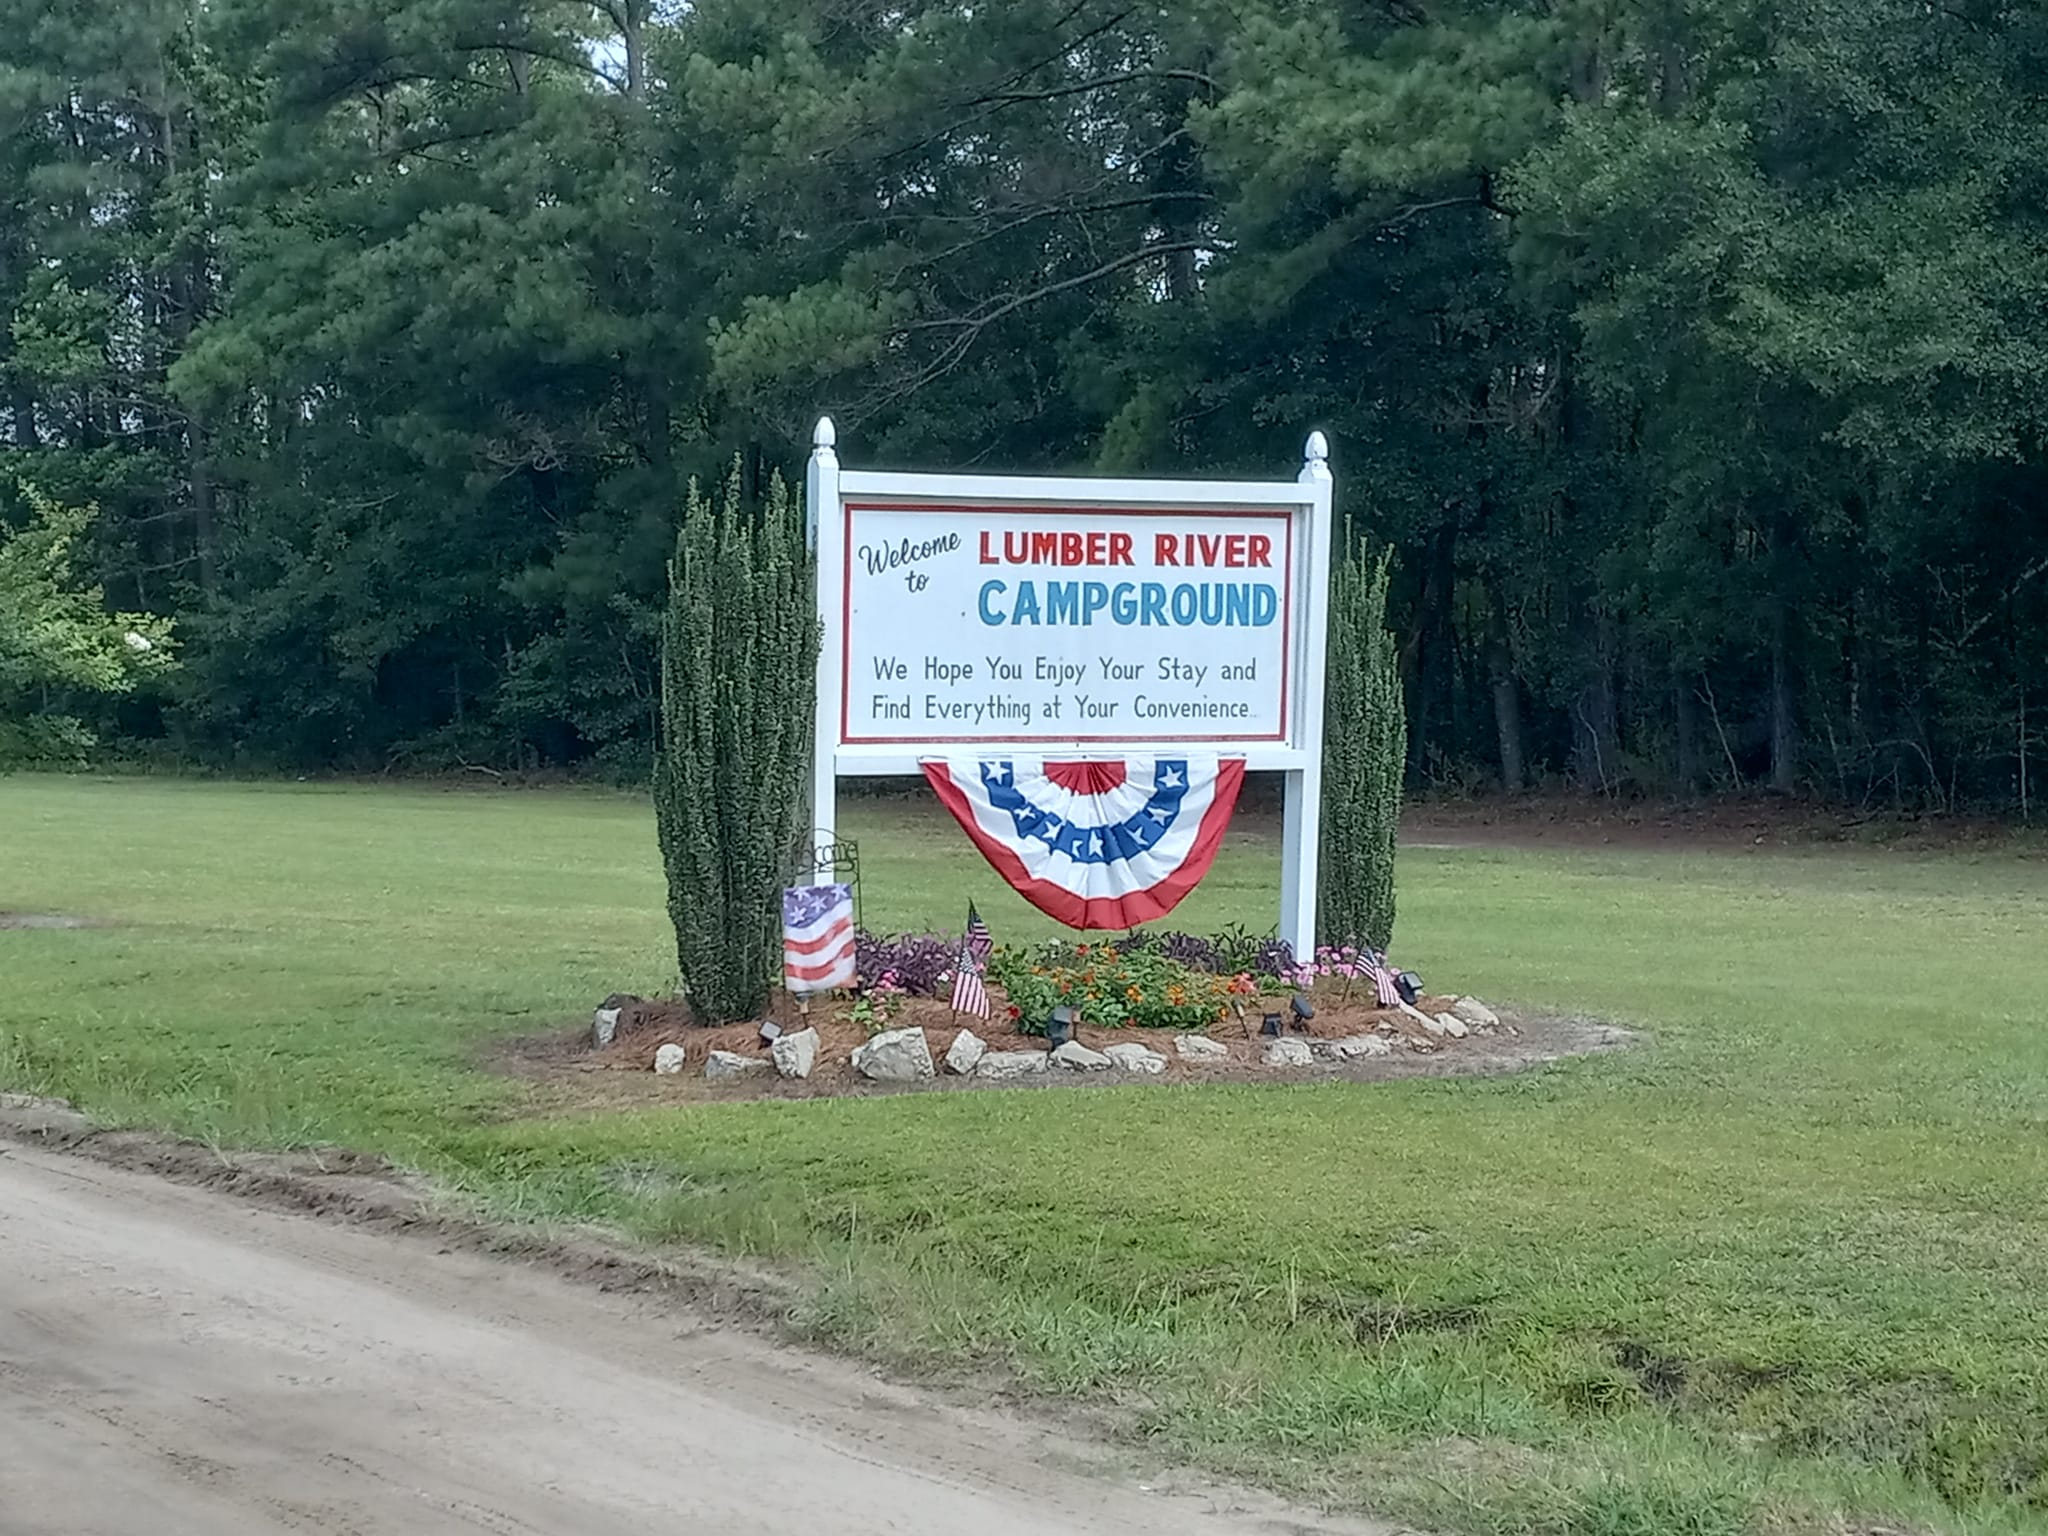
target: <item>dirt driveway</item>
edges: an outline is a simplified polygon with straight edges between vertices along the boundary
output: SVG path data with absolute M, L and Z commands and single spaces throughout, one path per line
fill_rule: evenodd
M 921 1396 L 859 1370 L 511 1262 L 276 1210 L 64 1154 L 0 1141 L 0 1528 L 9 1536 L 243 1536 L 286 1531 L 358 1536 L 692 1536 L 974 1532 L 978 1536 L 1317 1536 L 1370 1528 L 1302 1517 L 1259 1499 L 1180 1478 L 1151 1486 L 1084 1453 L 1073 1433 Z

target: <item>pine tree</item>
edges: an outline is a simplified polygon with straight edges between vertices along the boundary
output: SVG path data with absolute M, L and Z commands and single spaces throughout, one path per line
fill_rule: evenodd
M 1407 741 L 1405 711 L 1395 643 L 1385 621 L 1391 553 L 1370 558 L 1361 539 L 1337 562 L 1332 576 L 1325 699 L 1325 749 L 1318 931 L 1329 941 L 1385 947 L 1391 941 L 1396 909 L 1394 869 Z
M 696 1013 L 709 1024 L 757 1016 L 776 970 L 783 861 L 800 822 L 813 728 L 813 692 L 820 637 L 799 510 L 778 473 L 761 506 L 749 508 L 743 500 L 737 459 L 716 505 L 691 482 L 669 572 L 669 598 L 662 629 L 661 688 L 663 743 L 655 765 L 654 799 L 681 977 Z

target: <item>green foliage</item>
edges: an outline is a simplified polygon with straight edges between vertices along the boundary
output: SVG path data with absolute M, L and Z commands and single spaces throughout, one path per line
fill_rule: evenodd
M 220 0 L 201 6 L 0 0 L 0 516 L 22 517 L 21 482 L 99 509 L 81 556 L 115 603 L 179 618 L 190 676 L 173 709 L 123 715 L 207 757 L 319 768 L 589 765 L 621 778 L 649 760 L 658 730 L 657 650 L 671 507 L 688 476 L 794 457 L 820 409 L 834 412 L 856 462 L 1272 475 L 1319 426 L 1398 564 L 1388 599 L 1407 690 L 1410 784 L 1452 791 L 1566 780 L 1605 794 L 1763 786 L 1850 802 L 2031 811 L 2048 742 L 2048 406 L 2048 24 L 2012 0 L 1570 0 L 1332 6 L 1307 0 L 1011 0 L 1005 4 L 617 0 Z
M 1071 1006 L 1082 1023 L 1105 1028 L 1135 1027 L 1203 1030 L 1227 1012 L 1226 980 L 1148 948 L 1127 949 L 1113 943 L 1093 944 L 1055 941 L 1043 946 L 1001 947 L 990 958 L 989 979 L 1004 988 L 1016 1028 L 1027 1034 L 1044 1034 L 1053 1008 Z
M 82 761 L 95 745 L 92 731 L 63 705 L 77 699 L 134 692 L 144 681 L 165 676 L 175 665 L 170 621 L 148 615 L 107 611 L 99 588 L 78 583 L 77 545 L 89 532 L 96 508 L 65 507 L 25 487 L 31 520 L 24 529 L 11 533 L 0 524 L 0 767 L 23 762 Z
M 777 474 L 758 507 L 747 505 L 737 461 L 716 501 L 691 482 L 676 539 L 661 646 L 662 745 L 656 760 L 653 794 L 680 974 L 693 1006 L 707 1022 L 720 1023 L 757 1016 L 779 963 L 780 896 L 790 849 L 802 825 L 813 730 L 815 673 L 820 639 L 800 510 Z
M 1385 622 L 1392 553 L 1370 556 L 1362 539 L 1351 542 L 1333 564 L 1325 687 L 1325 737 L 1318 917 L 1319 937 L 1333 943 L 1365 943 L 1382 950 L 1390 943 L 1396 917 L 1395 864 L 1407 745 L 1406 717 L 1395 641 Z

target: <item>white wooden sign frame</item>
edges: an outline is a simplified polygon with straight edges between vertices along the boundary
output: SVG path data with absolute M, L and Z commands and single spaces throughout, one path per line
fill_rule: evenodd
M 807 531 L 816 566 L 816 597 L 823 638 L 818 667 L 812 785 L 814 835 L 821 846 L 836 840 L 836 785 L 839 777 L 921 775 L 923 760 L 961 753 L 962 742 L 848 742 L 845 738 L 845 595 L 849 560 L 847 498 L 1120 512 L 1173 508 L 1257 512 L 1283 510 L 1292 517 L 1303 590 L 1288 663 L 1296 683 L 1282 741 L 1240 741 L 1176 735 L 1175 744 L 1244 758 L 1248 770 L 1284 774 L 1283 859 L 1279 933 L 1303 960 L 1313 953 L 1316 921 L 1333 485 L 1323 433 L 1310 433 L 1297 479 L 1277 482 L 1089 477 L 1053 477 L 843 470 L 837 457 L 835 428 L 828 416 L 818 421 L 806 481 Z M 1155 755 L 1164 749 L 1159 741 L 1108 741 L 1092 738 L 1067 744 L 1036 741 L 1014 749 L 1035 755 L 1110 758 Z

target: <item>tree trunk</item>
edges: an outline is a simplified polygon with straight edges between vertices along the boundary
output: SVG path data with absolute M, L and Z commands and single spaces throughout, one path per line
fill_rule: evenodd
M 1574 778 L 1581 787 L 1610 792 L 1619 780 L 1619 752 L 1615 664 L 1617 628 L 1613 617 L 1600 613 L 1587 628 L 1586 678 L 1573 703 Z
M 621 10 L 623 43 L 627 73 L 627 96 L 636 102 L 645 99 L 645 23 L 649 7 L 646 0 L 624 0 Z
M 187 426 L 189 490 L 194 544 L 197 557 L 200 588 L 209 595 L 215 590 L 216 576 L 215 492 L 207 457 L 208 439 L 205 427 L 197 418 L 188 418 Z
M 25 381 L 18 378 L 11 382 L 9 403 L 12 422 L 13 444 L 20 449 L 36 449 L 41 445 L 36 421 L 36 404 L 33 392 Z
M 1775 793 L 1792 794 L 1797 784 L 1798 742 L 1794 685 L 1790 653 L 1792 620 L 1789 603 L 1781 596 L 1773 599 L 1771 621 L 1771 763 L 1770 786 Z
M 1518 680 L 1514 671 L 1504 611 L 1498 591 L 1490 591 L 1486 638 L 1486 649 L 1503 788 L 1509 794 L 1517 794 L 1527 785 L 1526 765 Z
M 1676 776 L 1682 794 L 1691 795 L 1697 790 L 1702 778 L 1700 704 L 1694 681 L 1690 675 L 1680 672 L 1673 679 L 1676 731 Z

